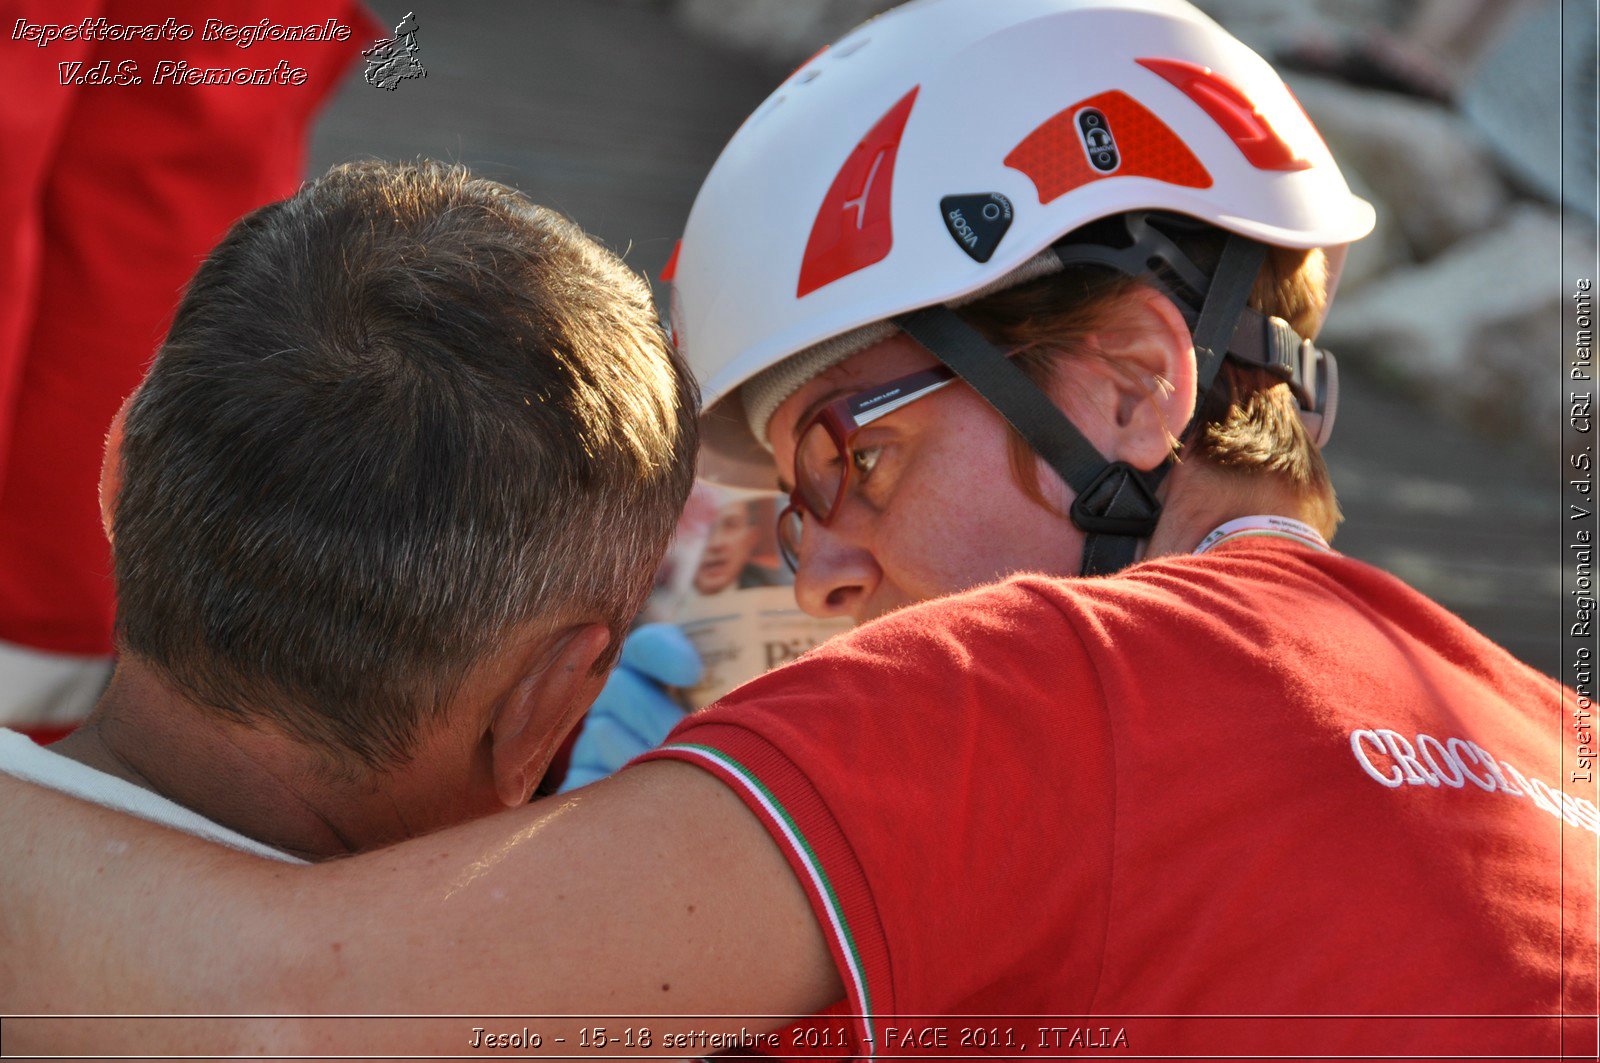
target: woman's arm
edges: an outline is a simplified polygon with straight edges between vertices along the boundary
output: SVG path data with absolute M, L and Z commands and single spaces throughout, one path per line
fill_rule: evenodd
M 691 766 L 645 764 L 575 793 L 362 856 L 302 869 L 253 858 L 0 775 L 0 1011 L 105 1013 L 694 1014 L 783 1016 L 808 1013 L 843 997 L 842 988 L 805 895 L 762 825 L 725 786 Z M 321 1024 L 314 1036 L 318 1051 L 340 1048 L 341 1028 L 361 1050 L 360 1024 Z M 705 1020 L 684 1020 L 684 1029 L 717 1028 Z M 777 1017 L 744 1026 L 776 1027 Z

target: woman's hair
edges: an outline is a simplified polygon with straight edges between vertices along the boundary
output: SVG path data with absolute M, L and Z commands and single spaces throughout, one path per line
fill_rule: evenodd
M 1197 410 L 1196 422 L 1185 440 L 1173 440 L 1175 454 L 1205 470 L 1212 482 L 1244 497 L 1292 495 L 1306 507 L 1308 522 L 1330 536 L 1341 516 L 1323 457 L 1298 416 L 1296 400 L 1286 383 L 1266 371 L 1228 360 Z M 1149 282 L 1092 266 L 1077 266 L 984 298 L 961 309 L 962 315 L 990 339 L 1012 351 L 1014 362 L 1040 387 L 1050 386 L 1063 359 L 1094 359 L 1131 382 L 1144 386 L 1128 366 L 1100 350 L 1094 336 L 1115 328 L 1124 299 Z M 1304 338 L 1316 335 L 1327 301 L 1327 259 L 1322 251 L 1270 247 L 1248 302 L 1261 313 L 1283 318 Z M 1219 257 L 1227 235 L 1218 229 L 1189 227 L 1172 238 L 1194 263 L 1209 273 Z M 1036 456 L 1021 436 L 1012 431 L 1010 443 L 1011 466 L 1018 485 L 1035 501 L 1049 508 L 1038 481 Z

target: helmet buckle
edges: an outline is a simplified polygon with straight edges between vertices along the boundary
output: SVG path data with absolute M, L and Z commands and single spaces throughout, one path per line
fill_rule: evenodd
M 1153 533 L 1161 515 L 1162 507 L 1146 482 L 1144 473 L 1125 462 L 1118 461 L 1108 464 L 1099 472 L 1086 490 L 1078 494 L 1070 508 L 1070 517 L 1076 527 L 1089 534 L 1105 534 L 1146 538 Z

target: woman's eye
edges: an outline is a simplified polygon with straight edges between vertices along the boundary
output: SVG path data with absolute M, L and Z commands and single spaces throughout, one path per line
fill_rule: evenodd
M 870 474 L 875 466 L 881 454 L 881 447 L 865 447 L 851 451 L 851 459 L 857 475 L 864 478 Z

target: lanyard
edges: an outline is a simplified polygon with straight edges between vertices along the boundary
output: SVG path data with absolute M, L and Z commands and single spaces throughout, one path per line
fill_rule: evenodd
M 1222 524 L 1203 539 L 1193 552 L 1197 556 L 1223 543 L 1244 537 L 1262 535 L 1288 539 L 1324 552 L 1332 552 L 1329 545 L 1319 532 L 1303 522 L 1292 518 L 1274 515 L 1254 515 L 1235 519 Z

